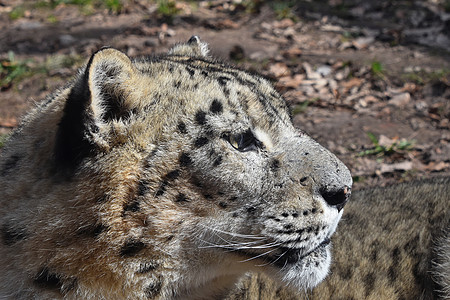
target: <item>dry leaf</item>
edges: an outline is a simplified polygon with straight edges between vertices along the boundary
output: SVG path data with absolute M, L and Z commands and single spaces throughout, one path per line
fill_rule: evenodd
M 270 66 L 269 71 L 271 73 L 277 78 L 290 75 L 290 70 L 287 66 L 286 64 L 279 62 L 280 63 L 276 63 Z

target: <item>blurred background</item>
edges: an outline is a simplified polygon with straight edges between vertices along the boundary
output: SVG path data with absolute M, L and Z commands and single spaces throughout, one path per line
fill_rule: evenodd
M 112 46 L 132 57 L 162 53 L 175 43 L 185 41 L 194 34 L 209 43 L 212 54 L 241 67 L 258 72 L 269 78 L 289 103 L 295 126 L 306 132 L 342 159 L 352 171 L 356 188 L 386 184 L 418 178 L 450 174 L 450 0 L 399 1 L 371 0 L 268 1 L 256 0 L 171 1 L 167 0 L 40 0 L 34 1 L 0 0 L 0 151 L 6 138 L 17 125 L 26 110 L 45 98 L 51 91 L 69 81 L 94 51 L 104 46 Z

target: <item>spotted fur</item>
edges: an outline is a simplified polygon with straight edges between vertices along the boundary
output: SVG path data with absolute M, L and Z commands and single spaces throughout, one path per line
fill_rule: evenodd
M 1 241 L 0 246 L 0 298 L 15 299 L 218 299 L 245 273 L 250 270 L 263 271 L 273 278 L 299 290 L 316 286 L 326 275 L 330 264 L 329 239 L 335 230 L 351 191 L 351 177 L 347 169 L 337 158 L 292 125 L 285 102 L 266 80 L 259 76 L 230 66 L 209 57 L 207 46 L 195 36 L 186 43 L 177 45 L 165 55 L 132 60 L 119 51 L 106 48 L 95 53 L 73 81 L 52 95 L 27 115 L 2 152 L 0 160 L 0 184 L 2 191 L 0 210 Z

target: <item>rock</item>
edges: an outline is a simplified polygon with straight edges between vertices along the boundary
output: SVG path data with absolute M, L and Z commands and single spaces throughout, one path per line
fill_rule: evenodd
M 375 38 L 373 37 L 360 37 L 353 41 L 352 44 L 358 50 L 367 48 L 368 46 L 374 42 Z
M 41 22 L 24 20 L 19 20 L 15 26 L 16 29 L 21 30 L 33 30 L 42 28 L 44 26 Z
M 444 145 L 435 149 L 431 152 L 430 160 L 433 161 L 450 161 L 450 143 L 448 143 Z
M 332 70 L 330 66 L 326 65 L 322 65 L 318 67 L 316 71 L 318 73 L 323 77 L 325 77 L 332 73 L 331 72 Z
M 425 101 L 421 100 L 422 101 L 417 101 L 414 106 L 417 111 L 423 113 L 427 112 L 428 108 L 428 104 Z
M 394 140 L 389 138 L 384 135 L 380 135 L 378 140 L 378 144 L 381 146 L 390 147 L 394 142 Z
M 326 33 L 326 31 L 333 32 L 342 32 L 343 30 L 343 28 L 341 26 L 328 24 L 325 24 L 321 26 L 321 30 L 325 31 Z
M 403 162 L 391 164 L 382 164 L 380 170 L 379 170 L 382 174 L 387 173 L 391 173 L 395 171 L 407 171 L 412 169 L 413 167 L 413 163 L 410 161 L 405 161 Z
M 326 86 L 327 86 L 328 82 L 328 80 L 321 78 L 322 79 L 317 79 L 314 84 L 314 86 L 316 89 L 320 89 Z
M 393 96 L 388 102 L 389 105 L 392 105 L 398 107 L 405 107 L 410 101 L 411 97 L 409 93 L 407 92 L 405 93 L 401 93 Z
M 340 81 L 348 77 L 350 73 L 350 68 L 347 66 L 345 66 L 344 69 L 336 73 L 335 78 L 336 80 Z
M 321 79 L 322 77 L 319 73 L 314 71 L 309 63 L 305 62 L 302 65 L 306 73 L 308 79 Z
M 67 47 L 73 44 L 78 40 L 71 35 L 67 34 L 62 34 L 64 35 L 59 36 L 59 41 L 62 47 Z

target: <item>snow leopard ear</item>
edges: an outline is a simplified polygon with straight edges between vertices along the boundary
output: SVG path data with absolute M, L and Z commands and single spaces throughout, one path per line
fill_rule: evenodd
M 193 36 L 185 43 L 179 44 L 174 46 L 168 53 L 170 55 L 186 56 L 195 57 L 207 57 L 209 52 L 209 49 L 207 43 L 201 41 L 199 37 L 197 36 Z
M 90 102 L 87 108 L 96 124 L 99 126 L 112 120 L 126 119 L 130 111 L 127 99 L 129 98 L 131 83 L 133 79 L 134 69 L 131 61 L 126 55 L 119 51 L 111 48 L 106 48 L 99 51 L 92 56 L 88 64 L 85 72 L 84 79 L 90 94 Z
M 93 54 L 84 70 L 75 82 L 66 100 L 62 118 L 59 124 L 55 147 L 55 157 L 59 165 L 76 166 L 85 157 L 93 153 L 100 147 L 108 145 L 108 135 L 114 122 L 122 122 L 132 116 L 130 97 L 136 72 L 129 58 L 120 51 L 110 48 L 104 48 Z

